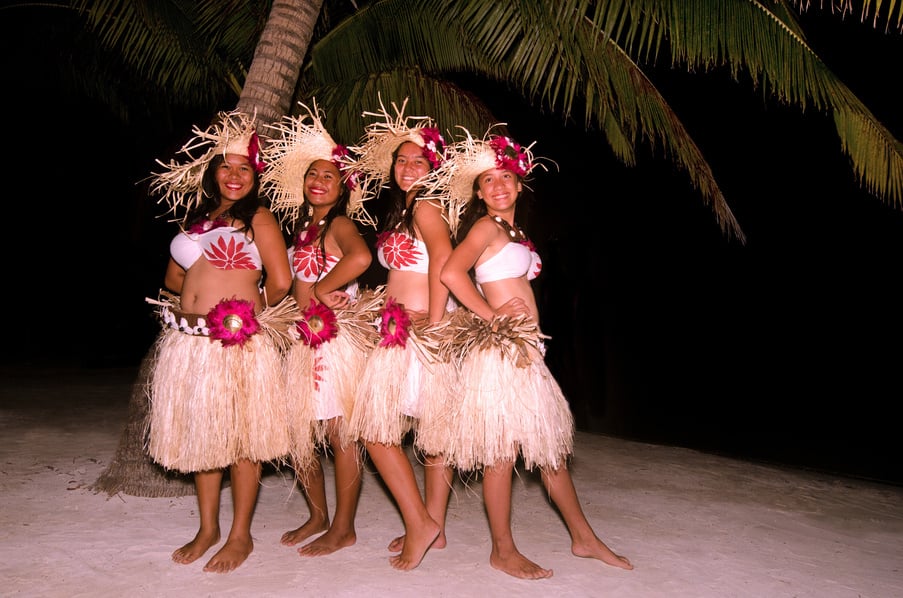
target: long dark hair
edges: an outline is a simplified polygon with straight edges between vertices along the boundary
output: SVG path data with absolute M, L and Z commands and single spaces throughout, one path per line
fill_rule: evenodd
M 346 214 L 347 207 L 350 201 L 351 191 L 347 184 L 342 180 L 339 181 L 340 189 L 338 200 L 329 210 L 324 218 L 325 221 L 322 230 L 318 232 L 319 238 L 318 245 L 321 253 L 325 255 L 325 237 L 334 219 L 338 216 Z M 299 218 L 296 224 L 290 244 L 297 246 L 298 239 L 311 223 L 311 217 L 306 215 L 310 213 L 311 209 L 310 205 L 305 196 L 305 198 L 299 209 L 301 214 L 305 214 L 305 218 Z M 313 165 L 312 162 L 304 176 L 306 177 L 308 172 Z M 340 179 L 342 178 L 340 170 Z
M 187 229 L 192 225 L 207 219 L 209 214 L 219 208 L 222 202 L 216 176 L 217 169 L 225 162 L 225 156 L 221 153 L 214 156 L 208 164 L 202 178 L 202 200 L 200 204 L 188 212 L 182 226 Z M 260 186 L 260 175 L 254 170 L 252 189 L 231 207 L 230 212 L 233 218 L 240 221 L 242 225 L 239 229 L 253 238 L 252 220 L 258 209 L 263 205 L 263 201 L 259 194 Z
M 471 198 L 462 214 L 457 231 L 455 242 L 460 244 L 477 220 L 489 213 L 484 201 L 478 197 L 477 193 L 479 186 L 479 177 L 474 177 Z M 517 198 L 517 208 L 515 212 L 515 224 L 523 228 L 526 221 L 532 198 L 532 193 L 522 177 L 516 175 L 523 188 Z
M 392 159 L 388 187 L 384 193 L 389 197 L 389 203 L 386 214 L 384 231 L 391 231 L 397 227 L 411 237 L 415 236 L 413 221 L 414 211 L 413 206 L 416 205 L 416 200 L 412 204 L 412 209 L 406 211 L 406 201 L 407 193 L 400 188 L 395 177 L 395 166 L 399 150 L 405 142 L 401 142 L 395 149 L 392 154 Z

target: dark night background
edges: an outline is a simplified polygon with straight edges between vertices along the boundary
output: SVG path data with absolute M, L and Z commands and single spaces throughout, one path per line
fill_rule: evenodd
M 901 484 L 903 477 L 898 451 L 901 343 L 899 259 L 903 252 L 903 211 L 866 193 L 857 183 L 828 116 L 776 104 L 745 80 L 734 82 L 723 72 L 692 74 L 658 68 L 653 78 L 705 153 L 748 240 L 745 246 L 722 235 L 710 209 L 668 159 L 643 148 L 636 168 L 617 162 L 601 136 L 524 106 L 504 90 L 488 87 L 484 97 L 521 142 L 537 141 L 533 152 L 556 161 L 560 170 L 536 175 L 528 229 L 543 254 L 545 269 L 537 287 L 545 332 L 551 336 L 547 361 L 570 399 L 580 429 Z M 159 328 L 144 297 L 155 297 L 162 282 L 173 225 L 153 216 L 161 212 L 140 181 L 188 137 L 190 117 L 174 132 L 122 126 L 103 106 L 62 90 L 54 63 L 60 52 L 8 11 L 0 11 L 3 42 L 6 235 L 9 251 L 3 307 L 7 335 L 0 354 L 3 364 L 48 369 L 59 366 L 86 368 L 136 367 Z M 804 20 L 814 49 L 900 140 L 903 136 L 899 74 L 903 36 L 813 9 Z

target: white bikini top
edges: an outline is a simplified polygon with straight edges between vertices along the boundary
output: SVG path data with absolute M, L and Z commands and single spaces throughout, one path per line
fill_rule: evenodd
M 212 223 L 213 228 L 200 232 L 192 232 L 182 231 L 174 237 L 170 244 L 170 255 L 186 271 L 202 256 L 216 268 L 224 270 L 262 270 L 262 261 L 257 246 L 242 232 L 231 226 L 216 226 Z
M 530 249 L 526 244 L 518 242 L 508 242 L 496 253 L 474 269 L 475 280 L 478 284 L 511 278 L 518 278 L 526 274 L 529 281 L 535 279 L 541 271 L 542 263 L 538 253 Z
M 288 255 L 293 277 L 304 282 L 315 282 L 323 278 L 341 259 L 325 252 L 318 246 L 309 244 L 297 248 L 293 246 L 289 248 Z
M 381 265 L 388 269 L 411 271 L 426 274 L 429 268 L 429 258 L 425 243 L 421 240 L 399 231 L 392 231 L 379 239 L 377 246 L 377 256 Z

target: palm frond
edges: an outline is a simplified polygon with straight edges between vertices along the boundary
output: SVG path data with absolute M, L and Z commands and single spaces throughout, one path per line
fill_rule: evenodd
M 538 3 L 532 0 L 511 0 L 489 3 L 476 0 L 451 2 L 425 0 L 397 2 L 381 1 L 358 13 L 315 45 L 305 80 L 317 80 L 318 86 L 345 87 L 338 97 L 355 101 L 372 82 L 372 70 L 377 64 L 394 63 L 400 68 L 381 74 L 374 87 L 386 97 L 416 97 L 428 108 L 424 113 L 468 127 L 470 131 L 484 131 L 491 122 L 473 123 L 459 114 L 461 101 L 445 94 L 462 90 L 422 83 L 454 77 L 456 73 L 470 73 L 505 85 L 517 80 L 519 90 L 534 106 L 543 106 L 562 115 L 563 123 L 577 102 L 584 104 L 586 126 L 602 129 L 615 155 L 627 165 L 635 164 L 635 149 L 641 137 L 660 147 L 686 171 L 713 210 L 723 231 L 743 241 L 744 236 L 703 156 L 678 117 L 642 70 L 609 38 L 584 17 L 594 3 L 583 0 Z M 401 91 L 401 96 L 388 96 L 388 89 Z M 354 55 L 356 60 L 342 60 L 342 53 Z M 348 89 L 351 80 L 357 88 Z M 380 36 L 371 35 L 378 28 Z
M 882 20 L 886 21 L 885 26 L 885 31 L 889 31 L 892 25 L 899 31 L 903 32 L 903 3 L 896 0 L 863 0 L 860 6 L 856 6 L 861 3 L 851 0 L 838 0 L 829 4 L 830 10 L 844 17 L 849 14 L 859 13 L 859 17 L 862 22 L 872 21 L 872 26 L 877 29 Z M 808 10 L 812 4 L 811 0 L 793 0 L 793 4 L 798 6 L 803 11 Z M 824 8 L 823 3 L 819 1 L 819 8 Z
M 802 110 L 812 109 L 833 114 L 841 150 L 850 157 L 854 174 L 869 191 L 896 207 L 903 205 L 903 146 L 893 135 L 831 70 L 808 44 L 796 18 L 785 1 L 774 3 L 774 10 L 757 0 L 729 3 L 713 0 L 684 3 L 670 3 L 649 0 L 649 4 L 668 7 L 656 15 L 667 32 L 674 66 L 682 65 L 691 70 L 707 70 L 726 64 L 735 80 L 743 71 L 770 96 L 780 102 L 797 106 Z
M 261 16 L 251 3 L 232 0 L 225 7 L 222 1 L 202 0 L 195 2 L 183 0 L 71 0 L 71 7 L 84 18 L 87 28 L 94 33 L 107 49 L 116 53 L 124 66 L 131 71 L 140 73 L 176 102 L 186 105 L 209 102 L 213 98 L 219 98 L 229 88 L 236 99 L 241 92 L 246 65 L 250 63 L 260 30 Z

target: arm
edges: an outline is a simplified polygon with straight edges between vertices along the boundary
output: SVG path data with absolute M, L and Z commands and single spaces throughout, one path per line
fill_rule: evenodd
M 328 234 L 339 248 L 342 257 L 326 275 L 314 285 L 314 294 L 319 301 L 333 308 L 338 307 L 334 292 L 344 287 L 366 271 L 372 261 L 372 255 L 367 245 L 353 221 L 345 216 L 339 216 L 332 221 Z
M 441 281 L 454 295 L 458 301 L 484 320 L 491 320 L 496 313 L 476 287 L 469 273 L 498 233 L 497 225 L 484 218 L 476 222 L 465 237 L 450 254 L 441 272 Z
M 186 272 L 174 259 L 170 258 L 167 267 L 164 280 L 164 286 L 171 291 L 177 294 L 180 294 L 182 289 Z
M 270 306 L 275 305 L 285 297 L 291 288 L 292 277 L 287 254 L 287 249 L 281 228 L 272 213 L 267 208 L 260 208 L 255 215 L 253 220 L 254 240 L 260 254 L 266 274 L 265 287 L 266 294 L 265 299 Z
M 433 203 L 422 200 L 414 200 L 417 202 L 414 217 L 414 222 L 427 248 L 429 259 L 428 279 L 429 283 L 429 317 L 431 323 L 442 321 L 446 314 L 446 308 L 449 292 L 449 288 L 441 281 L 441 272 L 452 253 L 452 249 L 449 226 L 443 217 L 441 208 Z

